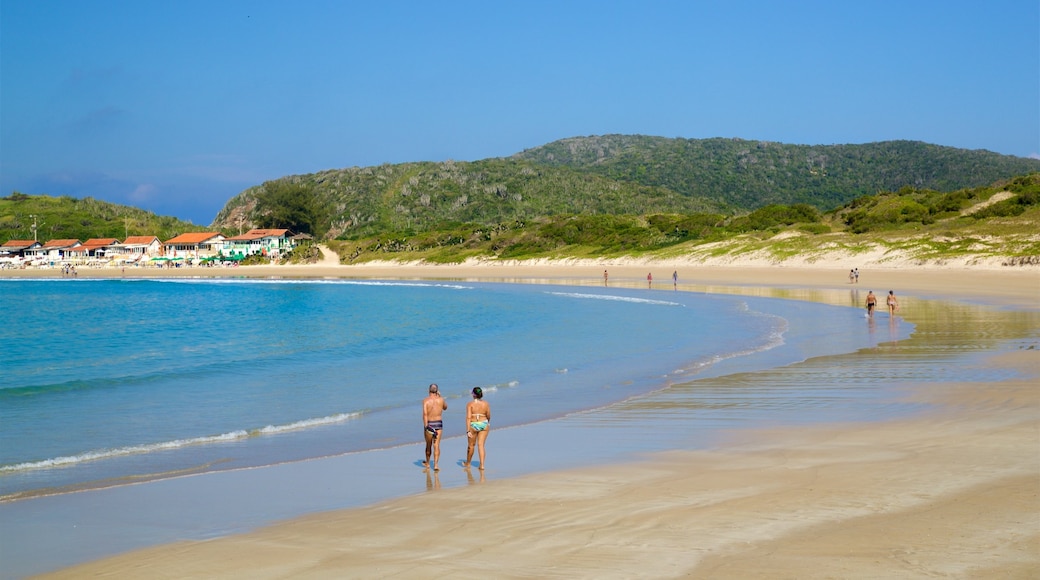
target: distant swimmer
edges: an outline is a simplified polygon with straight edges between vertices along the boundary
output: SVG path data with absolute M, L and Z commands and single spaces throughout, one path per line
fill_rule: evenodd
M 898 308 L 898 301 L 892 290 L 890 290 L 887 299 L 887 304 L 890 316 L 894 315 Z
M 473 400 L 466 405 L 466 418 L 467 440 L 468 444 L 466 460 L 463 466 L 467 468 L 471 465 L 474 449 L 477 449 L 480 462 L 479 469 L 484 471 L 485 465 L 485 443 L 489 430 L 491 417 L 489 404 L 483 400 L 483 393 L 481 387 L 475 387 L 472 391 Z
M 866 307 L 868 316 L 872 316 L 874 312 L 876 306 L 877 300 L 875 296 L 872 291 L 868 291 L 868 294 L 866 298 Z
M 448 407 L 446 402 L 440 394 L 438 385 L 432 383 L 429 387 L 429 396 L 423 400 L 423 420 L 425 443 L 425 460 L 422 464 L 426 467 L 430 466 L 431 453 L 433 458 L 433 466 L 435 471 L 439 471 L 440 442 L 443 425 L 442 414 Z

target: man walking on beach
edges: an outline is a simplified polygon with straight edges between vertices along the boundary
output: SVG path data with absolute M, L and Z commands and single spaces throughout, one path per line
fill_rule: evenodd
M 439 392 L 438 384 L 430 384 L 429 389 L 429 396 L 423 400 L 423 419 L 425 442 L 425 456 L 424 467 L 429 467 L 432 453 L 434 471 L 439 471 L 440 439 L 443 427 L 442 413 L 447 409 L 447 404 Z
M 872 317 L 877 303 L 876 297 L 872 291 L 868 291 L 868 294 L 866 298 L 866 307 L 868 316 Z

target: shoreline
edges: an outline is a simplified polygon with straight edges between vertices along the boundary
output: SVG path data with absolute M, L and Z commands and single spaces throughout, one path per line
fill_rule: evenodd
M 554 471 L 396 499 L 369 507 L 311 515 L 241 535 L 154 547 L 58 571 L 51 578 L 103 573 L 128 578 L 149 570 L 157 574 L 229 577 L 243 574 L 242 561 L 249 560 L 251 577 L 347 575 L 442 574 L 469 577 L 486 574 L 489 561 L 502 570 L 535 570 L 544 575 L 673 576 L 682 574 L 765 577 L 882 576 L 941 570 L 1027 577 L 1040 570 L 1037 490 L 1040 472 L 1036 438 L 1038 401 L 1029 378 L 987 383 L 929 385 L 913 396 L 938 407 L 914 418 L 867 424 L 815 425 L 733 433 L 730 441 L 706 451 L 676 450 L 636 462 Z M 450 279 L 493 281 L 532 281 L 577 285 L 602 284 L 602 266 L 382 266 L 291 266 L 238 268 L 232 277 Z M 1038 273 L 975 271 L 864 271 L 858 289 L 881 293 L 885 281 L 901 296 L 954 296 L 1035 311 L 1040 280 Z M 856 290 L 833 269 L 697 267 L 680 274 L 680 290 L 756 294 L 768 288 L 792 289 L 792 299 L 812 290 Z M 647 268 L 671 291 L 670 267 L 642 264 L 610 267 L 611 283 L 642 288 Z M 1036 350 L 989 357 L 994 368 L 1040 377 Z M 966 537 L 1001 549 L 966 551 Z M 445 548 L 437 538 L 448 533 L 460 540 Z
M 880 292 L 896 290 L 897 294 L 916 293 L 925 296 L 986 301 L 1033 309 L 1040 309 L 1040 267 L 949 267 L 912 265 L 862 269 L 860 283 L 849 284 L 847 270 L 823 265 L 800 266 L 731 264 L 707 266 L 683 261 L 655 261 L 619 260 L 540 260 L 528 262 L 469 262 L 461 264 L 428 264 L 377 262 L 353 265 L 340 265 L 331 260 L 313 265 L 238 266 L 233 268 L 213 267 L 101 269 L 83 268 L 75 279 L 233 278 L 325 278 L 466 280 L 471 281 L 565 284 L 570 285 L 603 285 L 603 270 L 608 270 L 610 283 L 628 287 L 645 287 L 647 274 L 653 273 L 653 289 L 672 290 L 671 272 L 678 272 L 680 290 L 726 293 L 727 288 L 748 287 L 843 289 Z M 0 279 L 62 279 L 61 271 L 45 269 L 0 270 Z
M 230 578 L 438 576 L 476 578 L 491 574 L 504 577 L 645 577 L 834 578 L 913 577 L 1034 578 L 1040 569 L 1036 449 L 1017 444 L 1035 438 L 1037 395 L 1030 380 L 1015 380 L 991 389 L 980 383 L 945 384 L 921 392 L 916 397 L 944 405 L 915 418 L 875 424 L 846 424 L 757 430 L 740 433 L 716 449 L 666 451 L 641 461 L 549 472 L 408 496 L 366 507 L 308 515 L 243 534 L 157 546 L 47 574 L 45 578 L 164 576 Z M 994 357 L 991 364 L 1029 369 L 1037 376 L 1036 355 L 1013 354 Z

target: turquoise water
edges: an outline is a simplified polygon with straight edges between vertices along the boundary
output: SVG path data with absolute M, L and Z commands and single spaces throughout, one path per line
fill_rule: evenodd
M 176 280 L 0 280 L 0 298 L 4 305 L 0 337 L 5 347 L 0 384 L 0 496 L 151 479 L 178 474 L 262 465 L 414 443 L 422 432 L 417 407 L 431 381 L 439 384 L 450 405 L 462 408 L 472 387 L 482 386 L 495 410 L 496 427 L 534 422 L 600 406 L 656 390 L 779 346 L 792 317 L 803 327 L 827 310 L 827 325 L 854 323 L 855 332 L 827 332 L 814 352 L 847 352 L 871 343 L 858 310 L 760 299 L 649 290 L 467 283 L 180 279 Z M 784 360 L 757 359 L 766 366 L 794 362 L 789 352 Z M 446 436 L 461 434 L 464 426 L 448 423 Z
M 6 345 L 0 375 L 0 523 L 0 577 L 18 578 L 149 545 L 237 533 L 303 514 L 364 505 L 400 496 L 475 483 L 473 471 L 459 468 L 465 449 L 461 411 L 471 386 L 482 386 L 495 413 L 488 480 L 575 466 L 628 460 L 648 452 L 706 447 L 729 430 L 781 423 L 883 419 L 911 412 L 920 405 L 895 400 L 891 391 L 911 382 L 994 374 L 964 355 L 1017 336 L 1005 318 L 927 330 L 924 351 L 911 336 L 915 326 L 900 319 L 864 319 L 856 295 L 844 306 L 767 298 L 619 288 L 456 283 L 259 280 L 78 280 L 0 280 L 0 336 Z M 422 470 L 420 403 L 432 381 L 438 382 L 449 400 L 441 472 Z

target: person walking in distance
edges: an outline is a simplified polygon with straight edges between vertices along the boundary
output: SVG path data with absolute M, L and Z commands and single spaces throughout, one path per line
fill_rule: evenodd
M 490 421 L 490 408 L 488 403 L 483 400 L 483 393 L 481 387 L 475 387 L 472 391 L 473 400 L 467 404 L 466 413 L 467 443 L 468 443 L 466 460 L 463 466 L 467 468 L 471 465 L 474 449 L 478 452 L 480 470 L 485 470 L 485 444 L 489 429 Z
M 423 466 L 429 468 L 432 454 L 434 471 L 439 471 L 440 441 L 443 428 L 442 414 L 449 406 L 440 394 L 438 385 L 432 383 L 429 387 L 429 395 L 423 400 L 423 419 L 425 443 L 425 459 Z

